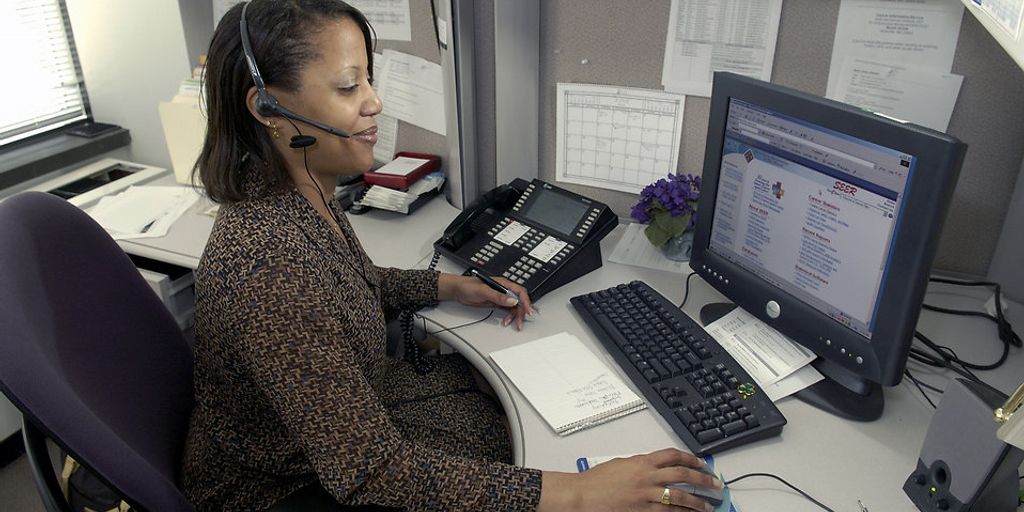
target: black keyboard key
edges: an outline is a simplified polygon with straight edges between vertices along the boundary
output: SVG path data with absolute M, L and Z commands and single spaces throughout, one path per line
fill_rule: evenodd
M 674 377 L 680 375 L 681 371 L 679 367 L 670 359 L 664 359 L 662 362 L 665 368 L 669 371 L 670 375 Z
M 660 380 L 667 379 L 670 375 L 669 371 L 656 359 L 652 358 L 648 360 L 648 362 L 658 375 Z
M 717 428 L 713 428 L 700 432 L 697 436 L 698 441 L 705 444 L 720 439 L 724 437 L 724 432 Z
M 730 436 L 743 431 L 747 429 L 747 425 L 743 420 L 738 420 L 727 423 L 721 427 L 726 436 Z
M 611 338 L 614 343 L 620 347 L 624 347 L 630 344 L 628 340 L 623 336 L 607 316 L 599 313 L 596 317 L 598 322 L 605 330 Z
M 676 410 L 676 414 L 683 423 L 684 425 L 688 425 L 697 421 L 696 417 L 688 409 L 684 408 L 680 408 Z
M 759 426 L 759 422 L 757 418 L 751 415 L 748 415 L 743 418 L 744 421 L 749 428 L 754 428 Z

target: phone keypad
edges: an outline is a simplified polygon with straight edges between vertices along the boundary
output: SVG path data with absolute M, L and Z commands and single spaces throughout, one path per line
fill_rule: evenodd
M 472 262 L 482 266 L 488 262 L 491 259 L 496 256 L 498 252 L 502 249 L 501 245 L 492 241 L 480 249 L 470 258 Z
M 548 234 L 527 226 L 528 230 L 513 242 L 511 246 L 524 253 L 519 258 L 502 276 L 518 284 L 524 284 L 540 271 L 546 263 L 556 266 L 562 263 L 576 247 L 572 244 L 567 244 L 547 262 L 540 261 L 528 254 L 548 237 Z M 506 246 L 495 241 L 489 241 L 486 245 L 477 251 L 470 259 L 474 263 L 482 266 L 491 260 Z M 515 220 L 506 216 L 486 232 L 489 237 L 493 237 Z
M 503 273 L 504 277 L 518 284 L 523 284 L 528 281 L 531 277 L 539 272 L 542 267 L 542 263 L 534 258 L 524 255 L 519 260 L 514 263 L 510 269 Z

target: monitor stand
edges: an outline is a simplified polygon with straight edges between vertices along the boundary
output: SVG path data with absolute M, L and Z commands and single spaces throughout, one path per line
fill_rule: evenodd
M 884 396 L 880 385 L 865 379 L 826 359 L 818 357 L 811 364 L 826 378 L 796 393 L 797 398 L 825 411 L 843 418 L 856 421 L 872 421 L 880 417 L 884 408 Z M 702 307 L 700 314 L 700 321 L 705 326 L 724 316 L 738 306 L 731 303 L 710 303 Z

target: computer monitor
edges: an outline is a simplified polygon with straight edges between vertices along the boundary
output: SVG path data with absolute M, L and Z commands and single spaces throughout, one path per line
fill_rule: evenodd
M 827 377 L 798 396 L 829 411 L 851 419 L 872 420 L 881 415 L 884 402 L 880 385 L 894 386 L 901 380 L 923 299 L 936 246 L 967 146 L 946 134 L 887 118 L 838 102 L 731 73 L 715 73 L 709 126 L 691 267 L 731 301 L 821 357 L 814 363 Z M 702 320 L 709 321 L 720 309 L 712 305 L 702 310 Z

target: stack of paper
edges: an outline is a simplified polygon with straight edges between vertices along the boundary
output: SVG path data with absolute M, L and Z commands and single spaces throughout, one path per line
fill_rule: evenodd
M 809 363 L 815 359 L 815 355 L 739 307 L 705 328 L 751 376 L 773 402 L 807 387 L 823 379 L 822 375 Z
M 409 213 L 409 207 L 423 194 L 441 189 L 445 181 L 443 171 L 436 171 L 413 183 L 405 192 L 376 185 L 369 187 L 364 196 L 355 204 L 407 214 Z
M 87 212 L 116 239 L 146 238 L 165 236 L 172 224 L 199 199 L 199 193 L 192 188 L 173 186 L 132 186 L 119 194 L 103 198 Z

